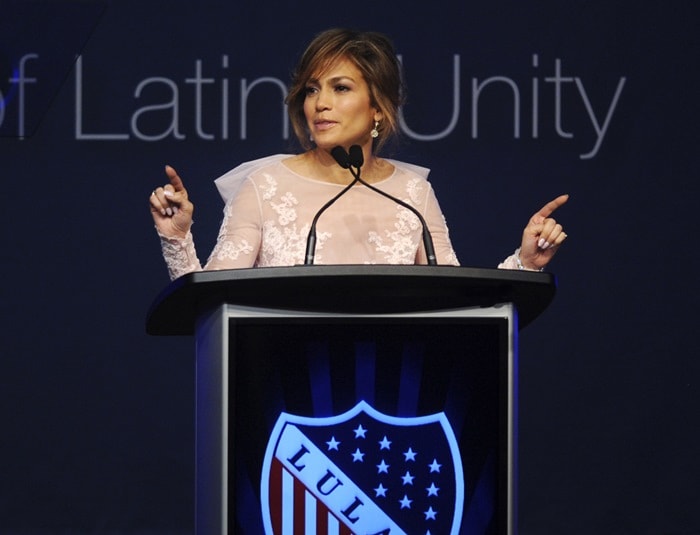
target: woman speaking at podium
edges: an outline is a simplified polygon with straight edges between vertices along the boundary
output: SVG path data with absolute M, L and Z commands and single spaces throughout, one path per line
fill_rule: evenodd
M 448 229 L 433 190 L 427 179 L 428 170 L 414 165 L 382 158 L 378 154 L 386 142 L 399 134 L 398 112 L 404 95 L 400 65 L 391 41 L 381 33 L 333 29 L 320 33 L 307 47 L 294 72 L 286 102 L 293 130 L 305 151 L 297 155 L 274 155 L 240 165 L 215 181 L 226 203 L 217 242 L 204 267 L 198 258 L 191 229 L 194 208 L 181 178 L 171 166 L 164 168 L 169 182 L 151 192 L 150 207 L 171 279 L 192 271 L 292 265 L 314 262 L 320 264 L 459 264 L 449 238 Z M 523 232 L 521 246 L 498 266 L 511 269 L 541 270 L 547 265 L 567 236 L 551 214 L 569 199 L 564 194 L 546 204 L 531 217 Z M 355 163 L 336 159 L 338 146 L 345 155 L 351 147 L 356 150 Z M 309 248 L 309 233 L 314 233 L 313 247 Z M 425 233 L 433 250 L 426 250 Z

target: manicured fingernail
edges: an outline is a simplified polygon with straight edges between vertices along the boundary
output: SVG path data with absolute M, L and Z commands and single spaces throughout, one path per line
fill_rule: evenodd
M 167 197 L 171 197 L 173 194 L 173 192 L 169 190 L 164 190 L 164 195 Z
M 161 209 L 161 213 L 164 217 L 166 215 L 166 211 L 165 209 Z
M 542 249 L 545 243 L 545 239 L 544 238 L 540 238 L 540 240 L 538 242 L 538 247 Z
M 166 212 L 168 216 L 172 216 L 173 214 L 172 210 L 169 206 L 166 210 Z
M 173 214 L 177 214 L 179 210 L 177 206 L 173 206 L 175 207 L 172 207 Z

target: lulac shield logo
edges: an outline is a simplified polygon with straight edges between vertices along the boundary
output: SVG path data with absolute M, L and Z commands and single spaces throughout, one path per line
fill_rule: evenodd
M 462 464 L 455 435 L 444 413 L 410 418 L 393 417 L 380 413 L 363 401 L 342 415 L 323 418 L 313 418 L 281 413 L 269 439 L 262 470 L 261 497 L 264 524 L 267 535 L 314 535 L 318 534 L 395 535 L 401 534 L 420 535 L 457 534 L 461 523 L 464 492 Z

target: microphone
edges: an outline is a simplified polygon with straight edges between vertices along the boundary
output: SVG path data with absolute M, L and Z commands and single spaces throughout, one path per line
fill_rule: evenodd
M 351 164 L 355 165 L 355 161 L 351 162 L 349 153 L 345 151 L 342 146 L 336 146 L 331 150 L 331 154 L 335 160 L 342 168 L 347 169 L 349 168 Z M 363 155 L 360 149 L 360 156 L 362 160 L 359 164 L 361 166 L 363 162 Z M 356 154 L 354 158 L 357 158 Z M 352 146 L 355 147 L 355 145 Z
M 350 165 L 351 165 L 357 168 L 359 175 L 359 171 L 364 162 L 364 157 L 362 149 L 359 145 L 352 145 L 349 149 L 348 158 Z M 339 148 L 342 149 L 342 147 Z
M 349 149 L 349 154 L 341 147 L 335 147 L 332 152 L 337 162 L 344 168 L 348 168 L 355 178 L 355 182 L 359 182 L 370 189 L 382 195 L 406 208 L 416 215 L 422 226 L 422 235 L 423 243 L 427 258 L 428 265 L 437 265 L 437 262 L 432 237 L 429 231 L 426 221 L 418 210 L 409 204 L 377 188 L 363 180 L 360 176 L 360 169 L 364 162 L 364 158 L 362 150 L 359 145 L 352 145 Z M 335 152 L 339 155 L 336 157 Z
M 323 213 L 327 209 L 356 184 L 361 179 L 353 173 L 354 180 L 349 184 L 335 196 L 322 206 L 315 215 L 312 221 L 307 238 L 304 265 L 310 265 L 314 264 L 316 243 L 317 237 L 316 228 L 318 220 Z M 342 147 L 338 146 L 331 150 L 331 154 L 339 165 L 346 169 L 350 169 L 350 162 L 348 154 Z

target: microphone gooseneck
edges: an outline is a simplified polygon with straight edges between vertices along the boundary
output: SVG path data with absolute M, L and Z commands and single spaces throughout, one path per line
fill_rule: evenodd
M 352 145 L 347 154 L 348 168 L 355 178 L 355 181 L 359 182 L 368 188 L 395 202 L 414 213 L 419 220 L 422 226 L 422 237 L 428 265 L 437 265 L 436 254 L 435 254 L 433 241 L 426 222 L 422 215 L 416 208 L 405 202 L 379 189 L 363 180 L 360 175 L 360 169 L 364 162 L 364 157 L 362 149 L 359 145 Z M 340 146 L 333 149 L 341 149 L 344 154 L 345 151 Z
M 331 150 L 331 154 L 335 160 L 341 167 L 350 171 L 354 180 L 319 209 L 313 219 L 308 233 L 304 265 L 310 265 L 314 264 L 317 234 L 316 229 L 318 220 L 323 213 L 327 209 L 358 182 L 375 192 L 397 203 L 412 212 L 419 220 L 422 226 L 422 237 L 428 265 L 437 265 L 433 241 L 426 222 L 418 210 L 409 204 L 377 188 L 363 180 L 360 175 L 360 170 L 364 162 L 364 156 L 360 145 L 352 145 L 347 152 L 342 146 L 336 146 Z
M 313 265 L 315 257 L 315 253 L 317 237 L 316 226 L 320 217 L 327 209 L 356 184 L 360 179 L 353 174 L 354 180 L 343 189 L 320 208 L 313 218 L 307 238 L 304 265 Z M 338 146 L 331 150 L 331 154 L 339 165 L 346 169 L 350 168 L 350 163 L 348 153 L 342 147 Z

